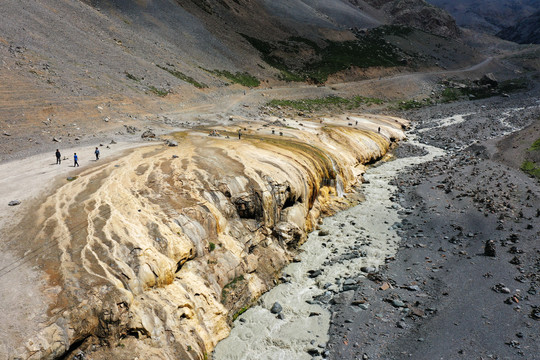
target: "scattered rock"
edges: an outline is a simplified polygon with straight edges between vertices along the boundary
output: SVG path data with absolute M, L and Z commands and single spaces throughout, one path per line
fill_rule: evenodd
M 393 299 L 391 303 L 394 307 L 398 308 L 402 308 L 405 307 L 405 303 L 402 301 L 398 299 L 394 299 L 394 301 Z
M 405 286 L 405 290 L 406 289 L 410 291 L 419 291 L 421 290 L 419 286 L 417 285 L 411 285 L 409 286 Z
M 492 240 L 487 240 L 485 244 L 484 250 L 484 254 L 485 256 L 494 257 L 496 256 L 495 242 Z
M 55 142 L 61 142 L 61 140 L 59 138 L 53 137 L 52 141 Z
M 150 130 L 146 130 L 141 136 L 141 138 L 146 139 L 153 139 L 157 136 Z
M 135 133 L 140 130 L 139 129 L 133 126 L 129 125 L 124 125 L 125 128 L 127 133 L 131 134 L 135 134 Z
M 327 236 L 329 235 L 329 231 L 325 229 L 323 229 L 319 231 L 318 236 Z
M 16 206 L 21 204 L 21 201 L 17 200 L 13 200 L 9 202 L 8 205 L 9 206 Z
M 174 147 L 178 146 L 178 145 L 177 141 L 172 140 L 168 140 L 167 143 L 168 146 L 170 147 Z
M 503 293 L 508 294 L 510 293 L 510 289 L 503 284 L 501 283 L 499 283 L 492 287 L 492 290 L 498 293 Z
M 363 266 L 365 267 L 361 267 L 361 271 L 365 273 L 372 274 L 370 273 L 374 273 L 378 270 L 374 267 L 370 266 Z
M 275 302 L 270 310 L 270 312 L 274 314 L 278 314 L 282 312 L 282 306 L 277 302 Z

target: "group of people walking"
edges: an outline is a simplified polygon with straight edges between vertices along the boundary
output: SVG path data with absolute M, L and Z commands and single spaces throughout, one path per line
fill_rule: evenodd
M 56 157 L 56 164 L 60 165 L 61 163 L 61 154 L 59 150 L 60 149 L 56 149 L 55 155 Z M 74 163 L 73 167 L 78 167 L 80 166 L 78 161 L 79 159 L 77 153 L 74 153 L 73 157 Z M 100 152 L 99 148 L 97 147 L 96 147 L 94 152 L 96 161 L 99 160 Z

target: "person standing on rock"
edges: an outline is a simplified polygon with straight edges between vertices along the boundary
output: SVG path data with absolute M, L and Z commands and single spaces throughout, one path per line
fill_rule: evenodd
M 96 161 L 99 160 L 100 151 L 99 150 L 97 146 L 95 149 L 95 153 L 94 151 L 96 157 Z
M 74 154 L 74 167 L 79 167 L 78 158 L 77 154 L 75 152 Z
M 242 135 L 241 129 L 239 129 L 238 131 L 238 135 L 239 141 L 241 139 L 241 135 Z
M 56 149 L 56 154 L 55 152 L 56 158 L 56 164 L 61 164 L 61 154 L 59 150 L 60 149 Z

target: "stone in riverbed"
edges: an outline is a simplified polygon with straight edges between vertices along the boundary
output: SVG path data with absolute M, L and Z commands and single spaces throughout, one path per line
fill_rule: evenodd
M 363 266 L 365 267 L 361 267 L 361 271 L 365 273 L 372 274 L 370 273 L 375 273 L 377 271 L 375 267 L 371 266 Z
M 325 236 L 329 235 L 329 231 L 325 229 L 323 229 L 319 231 L 318 236 Z
M 275 302 L 270 310 L 272 314 L 277 314 L 281 313 L 282 309 L 282 306 L 277 302 Z

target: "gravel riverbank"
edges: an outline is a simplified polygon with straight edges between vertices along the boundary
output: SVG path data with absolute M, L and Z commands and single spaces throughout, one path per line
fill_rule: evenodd
M 356 290 L 348 293 L 345 301 L 339 301 L 346 293 L 338 295 L 330 308 L 332 319 L 326 357 L 330 359 L 539 359 L 540 307 L 540 245 L 538 241 L 540 226 L 540 188 L 538 182 L 519 170 L 500 163 L 498 152 L 506 150 L 497 145 L 506 134 L 528 126 L 523 132 L 529 132 L 540 119 L 539 104 L 527 100 L 494 99 L 423 109 L 410 114 L 417 124 L 415 132 L 419 141 L 446 149 L 448 155 L 412 168 L 394 179 L 398 189 L 393 196 L 394 203 L 402 208 L 400 222 L 396 224 L 401 241 L 396 257 L 391 259 L 374 274 L 355 277 Z M 450 126 L 439 127 L 436 122 L 458 112 L 466 115 L 462 121 L 450 122 Z M 410 147 L 399 149 L 396 155 L 402 157 L 420 151 Z M 505 142 L 506 147 L 527 147 L 531 145 Z M 539 132 L 528 135 L 532 140 L 540 137 Z M 486 253 L 486 242 L 491 242 Z
M 231 335 L 216 347 L 213 359 L 487 359 L 538 358 L 540 325 L 539 272 L 540 185 L 518 169 L 518 160 L 511 162 L 500 155 L 510 148 L 525 151 L 527 141 L 540 137 L 536 126 L 540 118 L 540 103 L 530 101 L 531 97 L 524 96 L 513 99 L 495 98 L 475 102 L 467 101 L 419 109 L 404 115 L 415 122 L 409 140 L 393 151 L 396 160 L 375 165 L 365 176 L 368 181 L 362 187 L 366 200 L 358 206 L 323 220 L 321 230 L 311 234 L 297 262 L 284 269 L 281 284 L 263 296 L 257 305 L 240 316 Z M 507 139 L 519 138 L 519 145 Z

